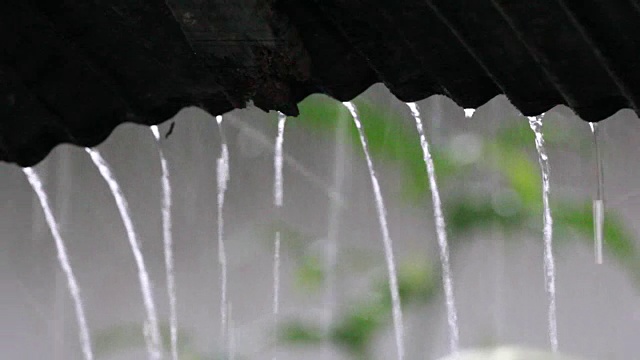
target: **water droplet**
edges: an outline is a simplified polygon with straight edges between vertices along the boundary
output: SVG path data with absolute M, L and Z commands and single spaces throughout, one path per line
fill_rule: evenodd
M 151 130 L 155 139 L 158 141 L 160 140 L 160 134 L 158 126 L 154 125 L 150 127 Z
M 468 108 L 464 109 L 465 118 L 469 118 L 473 117 L 474 113 L 475 113 L 476 109 L 472 108 Z

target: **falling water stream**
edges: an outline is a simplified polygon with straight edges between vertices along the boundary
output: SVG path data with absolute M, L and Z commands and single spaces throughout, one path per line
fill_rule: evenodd
M 278 213 L 280 219 L 280 214 L 283 204 L 283 152 L 284 132 L 286 121 L 286 115 L 278 111 L 278 127 L 274 155 L 274 205 Z M 277 328 L 280 302 L 279 296 L 280 290 L 280 258 L 281 236 L 279 228 L 275 233 L 274 246 L 273 284 L 273 308 L 274 320 Z M 277 351 L 276 345 L 273 358 L 276 359 Z
M 228 326 L 227 330 L 228 338 L 228 360 L 235 360 L 236 356 L 236 347 L 235 328 L 235 324 L 233 314 L 233 306 L 232 302 L 228 302 Z
M 85 148 L 102 176 L 107 183 L 115 199 L 121 217 L 125 227 L 130 245 L 138 271 L 138 275 L 146 314 L 146 320 L 143 333 L 144 333 L 147 350 L 149 358 L 153 360 L 161 359 L 162 357 L 160 332 L 151 284 L 149 279 L 140 245 L 133 223 L 129 214 L 129 207 L 117 181 L 111 170 L 109 165 L 97 149 Z
M 407 103 L 416 122 L 417 129 L 420 139 L 424 160 L 426 166 L 432 198 L 440 258 L 442 269 L 442 275 L 446 306 L 449 331 L 449 339 L 450 351 L 457 354 L 459 347 L 459 331 L 457 321 L 457 312 L 455 304 L 455 299 L 453 291 L 453 283 L 449 258 L 449 253 L 446 226 L 436 179 L 435 169 L 428 142 L 424 130 L 419 107 L 414 103 Z
M 97 150 L 85 148 L 107 184 L 116 201 L 117 207 L 123 222 L 138 271 L 138 275 L 146 313 L 144 336 L 149 359 L 158 360 L 162 358 L 162 348 L 160 332 L 151 283 L 146 268 L 141 246 L 129 213 L 128 203 L 108 163 Z M 433 162 L 421 117 L 420 109 L 416 103 L 407 103 L 415 120 L 427 173 L 432 197 L 448 322 L 450 352 L 456 354 L 459 350 L 459 332 L 445 221 Z M 365 156 L 372 184 L 388 272 L 397 359 L 404 360 L 405 356 L 403 315 L 392 242 L 389 232 L 385 204 L 368 147 L 366 135 L 356 107 L 352 102 L 343 102 L 354 120 Z M 542 177 L 544 259 L 545 288 L 548 294 L 548 334 L 552 351 L 558 352 L 558 338 L 557 334 L 555 268 L 553 249 L 553 220 L 549 201 L 550 187 L 550 168 L 542 130 L 544 114 L 528 118 L 530 127 L 534 133 Z M 221 151 L 216 163 L 217 187 L 217 216 L 218 256 L 221 292 L 220 307 L 222 337 L 226 356 L 234 359 L 236 354 L 236 340 L 234 331 L 232 306 L 228 299 L 227 278 L 227 261 L 224 238 L 224 220 L 223 211 L 229 176 L 229 152 L 222 126 L 222 116 L 216 117 L 221 139 Z M 47 223 L 55 241 L 59 263 L 66 277 L 68 286 L 74 305 L 84 359 L 93 360 L 90 336 L 78 285 L 69 261 L 65 246 L 40 178 L 32 168 L 23 169 L 44 210 Z M 158 126 L 152 126 L 151 130 L 156 141 L 162 169 L 162 220 L 167 292 L 169 299 L 171 348 L 172 360 L 178 360 L 176 298 L 171 213 L 172 200 L 168 164 L 162 149 Z M 336 250 L 339 197 L 344 176 L 344 148 L 336 147 L 336 157 L 334 187 L 331 198 L 326 265 L 329 276 L 324 301 L 328 311 L 334 301 L 335 281 Z M 597 177 L 597 187 L 593 202 L 595 250 L 596 263 L 602 263 L 602 251 L 604 210 L 603 165 L 598 143 L 598 124 L 590 123 L 595 149 Z M 273 203 L 278 219 L 282 218 L 283 198 L 283 147 L 286 115 L 278 112 L 277 136 L 275 142 Z M 273 280 L 273 314 L 276 327 L 279 321 L 280 293 L 280 269 L 281 233 L 278 227 L 274 237 Z M 344 141 L 346 130 L 337 125 L 336 142 Z M 466 118 L 472 117 L 476 109 L 464 109 Z M 273 360 L 277 358 L 278 346 L 276 338 L 273 355 Z
M 35 171 L 31 168 L 24 168 L 23 170 L 30 184 L 37 196 L 44 212 L 46 221 L 54 239 L 59 263 L 65 275 L 69 292 L 73 301 L 83 355 L 85 360 L 90 360 L 94 359 L 91 343 L 90 333 L 88 327 L 85 315 L 79 287 L 69 260 L 65 244 L 60 233 L 57 223 L 53 215 L 46 192 L 44 191 L 41 179 Z
M 352 116 L 360 138 L 370 175 L 374 193 L 379 222 L 383 239 L 384 250 L 387 264 L 389 279 L 389 283 L 392 305 L 392 311 L 398 360 L 403 360 L 405 352 L 404 341 L 404 328 L 397 276 L 392 244 L 387 223 L 386 212 L 384 202 L 378 181 L 369 152 L 367 144 L 367 140 L 356 108 L 354 104 L 350 102 L 343 102 L 350 112 Z
M 548 294 L 548 329 L 552 352 L 558 352 L 558 342 L 556 312 L 555 263 L 553 253 L 553 222 L 549 200 L 550 186 L 549 175 L 550 177 L 550 168 L 547 154 L 544 145 L 544 139 L 542 129 L 542 119 L 544 114 L 528 118 L 530 126 L 535 135 L 535 142 L 540 164 L 542 177 L 543 201 L 543 228 L 544 250 L 544 265 L 546 290 Z
M 228 344 L 225 340 L 228 334 L 227 319 L 228 312 L 227 307 L 228 300 L 227 281 L 228 277 L 227 272 L 227 260 L 224 239 L 224 218 L 223 210 L 227 185 L 229 178 L 229 156 L 228 149 L 222 127 L 222 123 L 223 117 L 219 115 L 216 119 L 220 134 L 221 142 L 221 152 L 216 164 L 217 184 L 217 217 L 218 255 L 218 260 L 220 267 L 221 296 L 220 303 L 221 327 L 221 331 L 223 339 L 223 344 Z
M 162 203 L 163 250 L 164 254 L 167 292 L 169 301 L 169 312 L 170 336 L 171 354 L 173 360 L 178 360 L 177 339 L 177 313 L 176 306 L 177 302 L 175 286 L 175 278 L 173 248 L 172 225 L 171 213 L 172 203 L 172 197 L 168 163 L 165 157 L 160 141 L 160 133 L 158 127 L 154 125 L 150 127 L 156 141 L 161 164 L 162 174 L 162 193 L 163 191 Z
M 604 173 L 602 159 L 598 143 L 599 131 L 599 127 L 597 123 L 589 123 L 592 132 L 595 151 L 596 171 L 597 182 L 596 193 L 593 202 L 594 243 L 595 255 L 595 261 L 598 265 L 603 263 L 603 237 L 604 215 Z

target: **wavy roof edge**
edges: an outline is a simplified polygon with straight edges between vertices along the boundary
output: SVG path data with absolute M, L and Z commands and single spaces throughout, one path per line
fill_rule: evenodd
M 63 2 L 8 2 L 0 10 L 0 160 L 28 167 L 39 162 L 58 144 L 67 143 L 88 147 L 100 144 L 120 123 L 157 124 L 169 119 L 186 106 L 197 106 L 215 115 L 244 107 L 248 101 L 265 110 L 278 110 L 294 116 L 298 112 L 296 104 L 311 93 L 324 93 L 344 102 L 353 98 L 372 85 L 382 81 L 400 101 L 417 101 L 437 94 L 447 96 L 463 108 L 476 108 L 502 93 L 526 116 L 541 114 L 557 105 L 567 105 L 586 121 L 600 121 L 625 108 L 638 112 L 640 95 L 640 4 L 634 0 L 615 1 L 541 0 L 536 2 L 427 0 L 372 1 L 368 0 L 240 0 L 231 4 L 223 0 L 169 0 L 149 0 L 144 2 L 71 0 Z

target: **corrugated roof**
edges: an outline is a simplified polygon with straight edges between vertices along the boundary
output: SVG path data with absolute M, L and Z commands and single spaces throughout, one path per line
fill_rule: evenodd
M 353 0 L 176 0 L 164 1 L 97 0 L 35 1 L 12 1 L 2 5 L 0 13 L 0 160 L 27 166 L 39 162 L 56 144 L 67 142 L 90 147 L 102 142 L 118 124 L 127 121 L 148 124 L 163 122 L 185 106 L 196 105 L 216 115 L 245 105 L 249 99 L 264 110 L 275 109 L 295 115 L 297 102 L 311 93 L 320 92 L 348 101 L 374 83 L 383 82 L 402 101 L 412 101 L 443 93 L 463 107 L 478 107 L 496 95 L 504 94 L 526 115 L 535 115 L 563 103 L 587 121 L 599 121 L 626 107 L 637 111 L 640 104 L 640 71 L 636 58 L 640 52 L 640 3 L 635 0 L 549 0 L 527 1 L 489 0 L 397 0 L 393 1 Z

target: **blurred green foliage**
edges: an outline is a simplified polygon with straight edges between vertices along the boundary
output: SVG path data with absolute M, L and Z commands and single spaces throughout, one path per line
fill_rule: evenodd
M 509 122 L 509 126 L 500 129 L 492 139 L 485 139 L 477 163 L 472 166 L 458 162 L 452 148 L 430 148 L 440 186 L 453 183 L 456 178 L 464 179 L 472 171 L 482 169 L 499 178 L 504 187 L 503 191 L 507 196 L 509 211 L 501 211 L 490 194 L 478 195 L 477 191 L 465 190 L 466 186 L 458 186 L 454 197 L 443 199 L 451 249 L 455 252 L 460 240 L 474 237 L 464 236 L 480 229 L 494 229 L 513 234 L 532 233 L 542 235 L 541 175 L 535 154 L 534 135 L 523 117 Z M 355 359 L 372 359 L 372 342 L 380 331 L 391 325 L 391 307 L 386 276 L 374 282 L 368 296 L 342 310 L 342 314 L 326 335 L 317 325 L 294 321 L 283 326 L 282 337 L 284 341 L 316 345 L 329 342 L 343 349 Z M 355 99 L 355 103 L 359 112 L 372 156 L 378 161 L 391 161 L 402 169 L 406 199 L 423 201 L 428 199 L 428 181 L 418 136 L 404 125 L 403 120 L 409 114 L 393 113 L 363 99 Z M 593 240 L 592 202 L 579 203 L 560 198 L 558 193 L 553 193 L 552 205 L 554 220 L 555 238 L 559 243 L 575 238 L 590 244 Z M 401 264 L 398 274 L 403 305 L 419 301 L 427 305 L 441 292 L 439 268 L 430 266 L 408 267 Z M 607 212 L 604 232 L 606 252 L 628 270 L 640 285 L 640 255 L 632 237 L 616 214 Z M 334 131 L 338 120 L 345 117 L 352 120 L 343 104 L 324 96 L 311 96 L 300 105 L 301 115 L 292 122 L 319 130 Z M 562 132 L 549 132 L 544 135 L 548 145 L 563 145 L 582 149 L 583 145 Z M 356 126 L 349 126 L 351 143 L 358 147 L 359 141 Z M 510 236 L 514 242 L 523 236 Z M 306 265 L 301 265 L 300 271 L 305 272 Z M 426 127 L 430 119 L 424 118 Z
M 463 164 L 456 160 L 455 149 L 430 147 L 439 182 L 443 187 L 456 185 L 455 180 L 467 177 L 471 171 L 481 170 L 498 177 L 503 187 L 503 206 L 497 205 L 495 196 L 458 186 L 454 196 L 443 198 L 451 251 L 455 252 L 460 244 L 460 239 L 472 240 L 474 231 L 491 229 L 514 235 L 509 237 L 513 242 L 524 237 L 518 234 L 531 233 L 542 236 L 542 211 L 540 170 L 535 156 L 534 137 L 525 118 L 517 118 L 499 130 L 493 138 L 485 140 L 476 164 Z M 372 280 L 367 297 L 348 303 L 327 330 L 320 324 L 294 319 L 282 323 L 278 331 L 280 343 L 301 346 L 317 346 L 331 344 L 358 360 L 373 359 L 372 345 L 377 335 L 391 324 L 391 304 L 387 277 L 382 275 Z M 410 113 L 396 113 L 360 98 L 354 101 L 359 111 L 372 156 L 376 162 L 386 162 L 399 167 L 404 178 L 403 197 L 409 205 L 430 203 L 428 182 L 422 151 L 416 131 L 406 126 L 406 118 Z M 403 305 L 426 306 L 440 296 L 441 286 L 440 269 L 424 258 L 400 263 L 398 270 L 399 290 Z M 359 147 L 358 133 L 346 108 L 340 103 L 325 96 L 310 96 L 299 105 L 301 115 L 288 121 L 288 127 L 304 127 L 318 133 L 333 134 L 340 121 L 348 121 L 349 137 L 354 146 Z M 276 229 L 281 230 L 283 246 L 295 259 L 298 269 L 295 275 L 297 287 L 304 291 L 321 291 L 325 276 L 322 260 L 303 251 L 310 237 L 277 220 L 267 228 L 269 242 Z M 593 239 L 592 201 L 582 203 L 560 198 L 561 194 L 554 193 L 552 200 L 555 238 L 558 244 L 574 239 L 579 239 L 590 245 Z M 606 252 L 622 266 L 626 267 L 640 286 L 640 257 L 632 236 L 616 214 L 607 212 L 604 231 Z M 140 326 L 126 326 L 111 329 L 94 336 L 98 358 L 122 348 L 142 346 L 143 342 Z M 573 139 L 564 132 L 549 132 L 544 134 L 548 145 L 560 144 L 582 148 L 583 144 L 572 144 Z M 211 355 L 198 354 L 193 351 L 190 340 L 185 334 L 181 334 L 181 359 L 211 359 Z M 347 254 L 341 251 L 343 262 L 353 262 L 353 269 L 349 265 L 338 267 L 337 271 L 349 272 L 363 266 Z M 429 126 L 429 119 L 424 117 L 425 127 Z
M 403 126 L 402 117 L 409 114 L 401 114 L 391 113 L 365 100 L 358 99 L 354 100 L 364 125 L 364 129 L 372 156 L 377 160 L 392 162 L 400 167 L 405 175 L 406 186 L 403 187 L 406 199 L 416 199 L 417 195 L 424 194 L 428 189 L 428 178 L 426 173 L 420 144 L 415 132 L 410 130 Z M 359 136 L 348 110 L 340 103 L 325 96 L 310 96 L 299 104 L 300 116 L 288 120 L 288 126 L 300 126 L 316 130 L 333 133 L 336 129 L 339 122 L 346 119 L 349 123 L 349 136 L 353 144 L 359 144 Z M 456 166 L 451 154 L 444 150 L 431 148 L 433 160 L 438 170 L 438 178 L 444 180 L 461 171 L 460 166 Z

